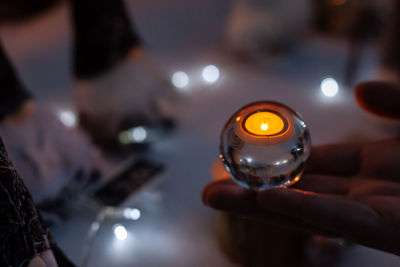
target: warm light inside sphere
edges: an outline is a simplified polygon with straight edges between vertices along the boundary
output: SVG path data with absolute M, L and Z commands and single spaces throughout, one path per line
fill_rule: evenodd
M 243 124 L 244 126 L 244 130 L 249 133 L 255 135 L 264 136 L 268 136 L 280 134 L 284 132 L 287 127 L 287 123 L 285 119 L 277 113 L 269 111 L 262 111 L 256 112 L 251 114 L 245 119 Z

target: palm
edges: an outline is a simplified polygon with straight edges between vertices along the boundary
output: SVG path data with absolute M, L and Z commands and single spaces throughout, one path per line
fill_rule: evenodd
M 278 189 L 255 193 L 241 188 L 230 180 L 225 179 L 209 185 L 204 192 L 204 198 L 208 200 L 208 204 L 215 208 L 263 218 L 273 223 L 310 231 L 314 233 L 344 237 L 367 246 L 378 248 L 393 253 L 400 254 L 400 247 L 398 243 L 400 236 L 400 216 L 400 209 L 392 209 L 400 206 L 400 184 L 393 181 L 399 179 L 397 170 L 391 174 L 386 169 L 400 168 L 396 163 L 400 156 L 400 143 L 397 139 L 365 144 L 348 144 L 332 145 L 314 148 L 313 152 L 302 180 L 291 189 Z M 370 164 L 376 157 L 381 157 L 374 164 Z M 391 153 L 381 153 L 390 148 Z M 374 179 L 380 175 L 386 179 Z

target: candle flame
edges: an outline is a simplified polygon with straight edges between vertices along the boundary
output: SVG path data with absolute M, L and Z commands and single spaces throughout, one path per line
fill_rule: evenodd
M 261 125 L 261 129 L 264 131 L 266 131 L 268 128 L 268 124 L 266 123 L 262 123 Z

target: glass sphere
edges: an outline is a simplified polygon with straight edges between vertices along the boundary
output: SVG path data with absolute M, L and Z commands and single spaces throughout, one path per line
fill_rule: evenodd
M 226 170 L 235 181 L 246 188 L 258 191 L 270 188 L 279 187 L 287 187 L 299 181 L 304 169 L 304 165 L 310 154 L 311 144 L 309 131 L 305 123 L 300 115 L 288 107 L 280 103 L 269 101 L 261 101 L 247 105 L 236 112 L 229 120 L 226 124 L 221 134 L 220 141 L 220 157 Z

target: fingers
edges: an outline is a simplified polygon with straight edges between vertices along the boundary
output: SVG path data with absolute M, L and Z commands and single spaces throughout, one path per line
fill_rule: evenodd
M 354 175 L 358 172 L 360 165 L 360 153 L 362 146 L 361 144 L 334 144 L 330 145 L 326 145 L 312 148 L 310 157 L 306 165 L 306 172 L 313 173 L 325 174 L 338 175 L 349 176 Z
M 392 196 L 367 196 L 357 197 L 355 201 L 346 197 L 306 192 L 295 189 L 271 189 L 256 193 L 242 188 L 230 180 L 224 180 L 211 183 L 206 187 L 203 193 L 203 201 L 210 206 L 222 210 L 244 214 L 253 218 L 263 219 L 272 224 L 313 233 L 331 236 L 342 236 L 365 245 L 393 253 L 400 254 L 396 241 L 400 238 L 397 228 L 400 221 L 400 214 L 394 207 L 400 206 L 400 200 Z M 308 178 L 311 183 L 313 179 L 322 179 L 321 175 Z M 349 179 L 341 178 L 345 181 Z
M 398 230 L 400 226 L 400 210 L 396 207 L 400 207 L 400 198 L 392 196 L 369 196 L 358 200 L 362 203 L 370 207 L 379 213 L 384 224 L 375 231 L 370 232 L 368 235 L 363 236 L 364 245 L 377 248 L 395 254 L 400 255 L 400 249 L 398 240 L 400 239 L 400 233 Z
M 382 195 L 378 196 L 374 195 L 375 196 L 370 196 L 357 200 L 373 208 L 374 210 L 379 211 L 380 216 L 381 216 L 387 219 L 392 222 L 394 226 L 399 227 L 400 227 L 400 210 L 396 207 L 400 207 L 400 198 L 395 196 Z
M 317 193 L 324 194 L 347 195 L 350 189 L 351 184 L 352 180 L 346 177 L 341 177 L 328 175 L 314 174 L 304 174 L 298 183 L 297 183 L 291 188 L 294 188 Z
M 373 81 L 361 83 L 355 87 L 355 94 L 357 103 L 364 109 L 374 114 L 389 118 L 400 119 L 400 107 L 399 103 L 400 99 L 400 86 L 394 83 Z
M 238 185 L 230 179 L 226 180 L 221 180 L 211 183 L 204 188 L 202 195 L 203 202 L 207 205 L 219 210 L 229 211 L 241 213 L 249 213 L 254 212 L 259 210 L 256 199 L 256 192 L 248 190 Z
M 367 197 L 376 196 L 385 196 L 400 197 L 400 183 L 379 180 L 360 177 L 353 180 L 352 181 L 351 189 L 349 191 L 349 198 L 359 201 Z
M 202 192 L 203 203 L 216 209 L 241 213 L 248 213 L 260 211 L 257 201 L 257 192 L 248 190 L 240 186 L 231 179 L 225 179 L 221 180 L 218 180 L 207 185 Z M 349 191 L 352 182 L 351 179 L 334 176 L 325 175 L 305 174 L 298 183 L 294 185 L 294 188 L 300 189 L 306 191 L 310 191 L 322 194 L 327 194 L 346 195 Z
M 379 216 L 374 210 L 363 204 L 349 200 L 343 197 L 307 192 L 294 189 L 274 189 L 264 191 L 259 193 L 257 201 L 260 206 L 267 211 L 276 213 L 295 218 L 300 219 L 304 222 L 321 229 L 338 233 L 354 240 L 362 240 L 364 235 L 368 235 L 370 231 L 375 231 L 379 225 Z
M 279 214 L 274 213 L 263 210 L 257 203 L 257 193 L 243 188 L 241 187 L 231 180 L 222 180 L 211 183 L 204 188 L 202 196 L 203 201 L 206 205 L 218 210 L 240 214 L 250 218 L 255 218 L 264 220 L 269 223 L 291 229 L 295 229 L 310 233 L 331 236 L 338 236 L 338 234 L 331 231 L 324 230 L 308 224 L 297 218 L 293 218 Z

